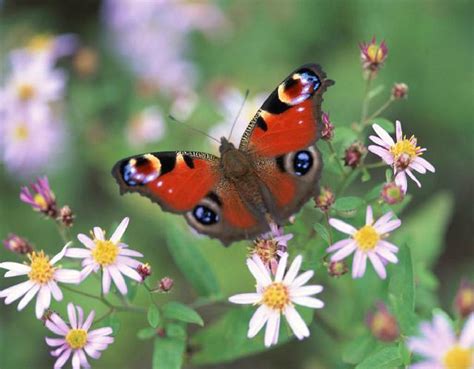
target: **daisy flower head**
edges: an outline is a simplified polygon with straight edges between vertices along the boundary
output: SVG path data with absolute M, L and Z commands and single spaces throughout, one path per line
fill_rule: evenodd
M 46 337 L 45 339 L 47 344 L 55 349 L 51 352 L 51 356 L 58 357 L 54 365 L 54 369 L 61 369 L 72 355 L 72 369 L 91 368 L 86 356 L 96 359 L 100 358 L 101 354 L 108 346 L 114 342 L 114 338 L 110 336 L 113 332 L 111 327 L 105 327 L 94 330 L 90 330 L 96 312 L 91 311 L 85 320 L 82 308 L 69 303 L 67 307 L 69 322 L 68 325 L 58 314 L 54 313 L 47 319 L 45 324 L 48 329 L 60 337 L 52 338 Z
M 382 158 L 385 163 L 393 167 L 395 178 L 395 183 L 401 187 L 406 194 L 407 189 L 407 175 L 421 188 L 421 184 L 412 172 L 413 170 L 423 175 L 428 171 L 435 173 L 435 167 L 421 156 L 426 149 L 417 145 L 417 138 L 414 136 L 407 138 L 403 135 L 400 121 L 396 120 L 396 143 L 392 138 L 383 128 L 376 124 L 372 126 L 377 135 L 373 135 L 368 138 L 377 145 L 369 145 L 368 150 Z
M 426 359 L 416 364 L 410 365 L 409 369 L 472 369 L 474 366 L 474 312 L 468 317 L 459 336 L 457 336 L 447 316 L 442 312 L 435 312 L 431 322 L 424 322 L 420 324 L 420 330 L 421 336 L 408 338 L 408 345 L 410 350 Z
M 376 272 L 380 278 L 385 279 L 386 275 L 385 265 L 388 262 L 395 263 L 399 262 L 395 254 L 398 252 L 398 247 L 385 240 L 389 235 L 389 232 L 393 231 L 401 225 L 400 219 L 392 219 L 395 215 L 390 211 L 381 217 L 374 223 L 372 208 L 368 205 L 366 213 L 366 224 L 359 229 L 354 228 L 353 226 L 334 218 L 329 218 L 329 224 L 336 229 L 351 236 L 351 237 L 337 242 L 330 246 L 326 251 L 330 253 L 335 252 L 331 257 L 331 261 L 339 261 L 354 253 L 354 258 L 352 268 L 352 278 L 360 278 L 365 274 L 367 258 L 369 258 Z
M 296 257 L 287 271 L 286 270 L 288 255 L 286 252 L 280 259 L 273 281 L 268 270 L 259 257 L 255 255 L 247 260 L 247 266 L 256 280 L 256 292 L 234 295 L 229 298 L 230 302 L 238 304 L 247 304 L 260 305 L 252 317 L 249 323 L 248 338 L 254 338 L 266 324 L 264 343 L 267 348 L 278 343 L 281 315 L 283 314 L 296 337 L 301 340 L 310 335 L 308 327 L 293 305 L 295 304 L 312 308 L 322 308 L 325 304 L 320 300 L 310 296 L 320 293 L 324 288 L 319 285 L 304 285 L 310 280 L 314 273 L 313 271 L 306 271 L 297 277 L 302 261 L 301 255 Z
M 22 264 L 14 262 L 4 262 L 0 263 L 0 268 L 8 270 L 5 275 L 6 278 L 25 275 L 28 276 L 28 280 L 0 291 L 0 298 L 5 298 L 5 304 L 10 304 L 22 297 L 18 305 L 18 311 L 22 310 L 36 295 L 36 316 L 39 320 L 46 309 L 50 308 L 51 296 L 57 301 L 62 301 L 63 295 L 58 285 L 58 282 L 79 284 L 80 280 L 80 272 L 75 270 L 64 269 L 57 263 L 65 256 L 69 243 L 56 255 L 51 259 L 42 251 L 36 252 L 34 251 L 28 254 L 29 264 Z
M 102 281 L 103 292 L 108 295 L 112 280 L 118 289 L 124 296 L 128 290 L 125 282 L 124 275 L 138 282 L 142 282 L 142 278 L 137 271 L 137 267 L 142 264 L 132 257 L 142 257 L 142 254 L 134 250 L 129 249 L 127 245 L 120 241 L 127 228 L 130 219 L 125 217 L 109 239 L 105 239 L 105 231 L 98 227 L 94 227 L 92 234 L 92 239 L 86 235 L 82 234 L 78 234 L 78 239 L 86 248 L 71 248 L 67 250 L 67 257 L 83 259 L 82 263 L 83 269 L 81 273 L 83 279 L 93 272 L 97 272 L 101 269 L 103 274 Z

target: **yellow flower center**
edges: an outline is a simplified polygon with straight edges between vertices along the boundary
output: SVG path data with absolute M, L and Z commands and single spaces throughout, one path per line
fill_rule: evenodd
M 258 255 L 261 260 L 265 263 L 269 262 L 277 256 L 277 249 L 278 243 L 274 240 L 257 239 L 254 243 L 254 248 L 250 248 L 250 253 Z
M 30 264 L 31 270 L 28 275 L 31 281 L 40 284 L 45 284 L 53 279 L 54 274 L 54 270 L 55 270 L 49 261 L 49 257 L 44 254 L 44 250 L 39 252 L 33 252 L 27 256 L 30 260 Z
M 117 257 L 119 252 L 119 248 L 114 243 L 109 240 L 95 240 L 95 247 L 92 251 L 93 258 L 96 262 L 102 266 L 106 266 L 114 263 Z
M 27 47 L 30 51 L 35 52 L 39 52 L 43 51 L 48 50 L 52 47 L 53 42 L 53 38 L 49 35 L 45 34 L 39 34 L 31 38 L 27 45 Z
M 472 368 L 473 361 L 472 358 L 472 354 L 471 350 L 462 348 L 458 346 L 455 346 L 447 352 L 444 357 L 443 362 L 446 369 L 468 369 Z
M 14 138 L 19 141 L 22 141 L 26 140 L 29 136 L 29 131 L 26 125 L 27 124 L 19 123 L 15 128 L 13 134 Z
M 471 289 L 466 289 L 462 291 L 461 290 L 460 300 L 461 300 L 463 305 L 470 306 L 474 304 L 474 291 Z
M 47 203 L 45 199 L 41 194 L 38 193 L 34 195 L 34 197 L 33 201 L 42 209 L 46 209 L 47 207 Z
M 373 249 L 377 244 L 380 239 L 380 236 L 372 225 L 365 225 L 356 232 L 353 237 L 357 243 L 358 247 L 363 251 L 369 251 Z
M 281 283 L 277 282 L 274 282 L 267 287 L 264 291 L 261 303 L 275 310 L 283 310 L 285 306 L 287 306 L 290 302 L 289 292 L 287 287 Z
M 25 101 L 31 100 L 34 97 L 36 92 L 34 86 L 30 84 L 26 83 L 25 83 L 18 86 L 17 91 L 19 99 Z
M 86 330 L 82 329 L 71 329 L 67 334 L 65 338 L 66 342 L 67 342 L 71 349 L 81 349 L 86 345 L 87 341 L 87 334 Z
M 396 161 L 401 155 L 407 155 L 411 159 L 412 159 L 422 154 L 418 152 L 421 148 L 416 146 L 416 139 L 413 135 L 410 139 L 405 138 L 402 140 L 396 143 L 390 148 L 390 152 L 394 155 Z
M 376 62 L 381 62 L 383 58 L 384 54 L 382 49 L 379 45 L 373 44 L 372 44 L 368 46 L 367 50 L 367 54 L 371 61 Z

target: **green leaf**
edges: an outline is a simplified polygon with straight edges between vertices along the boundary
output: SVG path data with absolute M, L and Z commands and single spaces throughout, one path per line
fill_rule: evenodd
M 363 168 L 362 172 L 361 181 L 363 182 L 367 182 L 371 179 L 371 175 L 369 171 L 367 169 Z
M 402 364 L 402 359 L 401 359 L 398 347 L 394 346 L 390 346 L 388 347 L 384 347 L 370 355 L 358 365 L 357 365 L 355 369 L 392 369 L 396 368 Z
M 392 269 L 391 277 L 388 289 L 392 310 L 396 317 L 402 333 L 405 335 L 409 335 L 413 333 L 416 328 L 416 317 L 414 312 L 415 304 L 415 291 L 413 267 L 410 250 L 405 244 L 402 244 L 399 249 L 398 255 L 399 261 Z
M 361 362 L 369 353 L 373 351 L 376 342 L 373 336 L 367 333 L 365 336 L 354 339 L 345 347 L 342 354 L 342 358 L 344 362 L 351 364 L 357 364 Z
M 145 327 L 147 328 L 140 329 L 137 333 L 137 337 L 141 340 L 146 340 L 152 338 L 157 335 L 156 329 L 149 327 Z
M 334 209 L 339 212 L 345 212 L 352 211 L 356 210 L 364 204 L 364 200 L 362 198 L 350 196 L 348 197 L 343 197 L 336 199 L 335 203 L 333 205 L 333 209 Z
M 151 304 L 149 307 L 147 314 L 148 323 L 149 323 L 151 327 L 156 328 L 157 328 L 160 323 L 160 312 L 155 304 Z
M 193 323 L 198 325 L 203 326 L 204 324 L 203 320 L 197 312 L 191 308 L 181 303 L 172 301 L 164 305 L 162 309 L 163 315 L 166 319 L 172 319 L 180 321 L 187 323 Z
M 200 251 L 196 238 L 192 238 L 185 232 L 173 223 L 168 223 L 167 246 L 176 264 L 186 278 L 196 290 L 200 296 L 215 297 L 220 297 L 220 289 L 216 278 L 210 266 Z
M 387 119 L 383 118 L 375 118 L 372 123 L 376 123 L 389 133 L 394 133 L 395 131 L 395 126 L 393 122 Z
M 183 362 L 184 355 L 185 349 L 185 339 L 181 338 L 173 337 L 157 337 L 154 342 L 154 346 L 152 362 L 152 369 L 181 369 Z
M 399 354 L 401 358 L 403 364 L 406 366 L 411 363 L 411 353 L 406 344 L 405 341 L 401 340 L 399 344 Z
M 330 243 L 330 238 L 329 233 L 326 227 L 323 225 L 319 223 L 316 223 L 314 226 L 316 231 L 323 240 L 329 245 Z
M 341 143 L 341 151 L 338 150 L 338 152 L 342 153 L 342 150 L 347 146 L 357 139 L 357 134 L 351 128 L 347 127 L 337 127 L 334 131 L 334 137 L 333 142 L 336 143 Z
M 372 201 L 380 198 L 381 191 L 383 186 L 383 184 L 379 184 L 374 187 L 365 195 L 365 199 L 367 202 L 371 202 Z
M 113 313 L 103 320 L 101 326 L 106 327 L 111 327 L 113 331 L 113 335 L 116 336 L 120 330 L 121 326 L 121 322 L 117 315 Z

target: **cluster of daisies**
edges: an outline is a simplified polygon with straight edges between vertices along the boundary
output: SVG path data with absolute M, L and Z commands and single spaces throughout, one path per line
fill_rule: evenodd
M 55 37 L 47 34 L 38 34 L 31 38 L 24 48 L 12 50 L 8 55 L 8 72 L 4 85 L 0 87 L 0 159 L 9 170 L 25 175 L 44 170 L 53 156 L 60 152 L 65 132 L 63 121 L 62 106 L 67 78 L 63 70 L 56 67 L 58 59 L 72 54 L 77 46 L 77 40 L 75 36 L 67 34 Z

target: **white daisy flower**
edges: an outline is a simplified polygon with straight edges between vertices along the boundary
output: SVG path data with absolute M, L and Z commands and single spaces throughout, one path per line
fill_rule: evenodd
M 98 359 L 101 355 L 101 351 L 104 351 L 110 344 L 114 342 L 114 338 L 110 336 L 113 332 L 111 327 L 105 327 L 89 331 L 96 313 L 93 310 L 84 321 L 84 314 L 82 308 L 69 303 L 67 308 L 70 325 L 66 323 L 58 314 L 54 313 L 46 320 L 45 324 L 48 329 L 62 338 L 45 338 L 47 344 L 55 349 L 51 351 L 51 355 L 58 358 L 54 365 L 54 369 L 61 369 L 72 354 L 72 369 L 91 368 L 87 360 L 86 354 L 94 359 Z
M 124 295 L 127 293 L 127 287 L 123 275 L 141 283 L 142 279 L 136 269 L 141 263 L 132 257 L 142 257 L 143 255 L 137 251 L 128 249 L 128 246 L 120 241 L 129 223 L 129 217 L 123 219 L 109 240 L 105 239 L 105 233 L 100 227 L 94 227 L 93 232 L 93 239 L 83 234 L 78 234 L 78 240 L 87 247 L 85 248 L 71 248 L 67 250 L 67 256 L 74 258 L 82 258 L 82 279 L 85 279 L 91 272 L 98 272 L 101 268 L 103 272 L 102 286 L 104 294 L 109 294 L 112 279 L 120 292 Z
M 388 212 L 380 218 L 374 223 L 372 208 L 368 205 L 366 215 L 366 224 L 359 229 L 354 228 L 353 226 L 334 218 L 329 219 L 329 224 L 338 230 L 351 236 L 351 238 L 341 240 L 330 246 L 326 251 L 336 253 L 331 256 L 331 261 L 339 261 L 345 258 L 354 252 L 354 259 L 352 269 L 352 278 L 360 278 L 365 274 L 367 257 L 369 258 L 375 270 L 381 279 L 386 279 L 385 263 L 389 262 L 396 263 L 399 261 L 395 255 L 398 251 L 398 247 L 384 239 L 388 237 L 390 232 L 402 225 L 399 219 L 390 220 L 394 217 L 394 212 Z
M 65 256 L 69 243 L 59 253 L 50 260 L 48 256 L 42 251 L 28 254 L 30 265 L 13 262 L 4 262 L 0 263 L 0 268 L 7 269 L 5 277 L 12 277 L 26 275 L 30 278 L 26 281 L 0 291 L 0 298 L 5 298 L 5 304 L 10 304 L 22 297 L 18 305 L 18 311 L 22 310 L 37 294 L 36 305 L 36 316 L 39 320 L 43 315 L 44 311 L 50 307 L 51 300 L 51 296 L 57 301 L 62 301 L 63 295 L 57 283 L 73 283 L 78 284 L 80 281 L 80 272 L 68 269 L 64 269 L 55 264 Z
M 266 323 L 265 339 L 264 337 L 265 346 L 270 347 L 278 342 L 281 315 L 283 314 L 296 337 L 301 340 L 310 335 L 308 327 L 293 305 L 296 304 L 312 308 L 322 308 L 325 304 L 320 300 L 310 296 L 321 292 L 324 288 L 319 285 L 304 285 L 313 275 L 314 271 L 306 271 L 297 277 L 302 261 L 301 255 L 297 256 L 285 274 L 285 269 L 287 265 L 288 254 L 286 253 L 281 257 L 273 282 L 269 272 L 259 257 L 255 255 L 247 260 L 247 266 L 257 282 L 256 293 L 248 293 L 231 296 L 228 301 L 238 304 L 255 304 L 260 305 L 249 322 L 248 338 L 254 338 Z
M 411 337 L 408 341 L 408 345 L 411 351 L 424 357 L 425 361 L 410 365 L 408 369 L 470 369 L 474 368 L 474 313 L 471 314 L 466 321 L 460 335 L 456 336 L 455 331 L 446 315 L 441 312 L 434 313 L 433 322 L 424 322 L 420 324 L 421 337 Z
M 402 133 L 401 123 L 397 119 L 396 124 L 396 136 L 397 142 L 394 142 L 392 138 L 383 128 L 376 124 L 372 126 L 377 135 L 368 137 L 378 145 L 369 145 L 368 150 L 382 158 L 387 164 L 393 167 L 395 178 L 395 183 L 401 187 L 406 194 L 407 188 L 407 175 L 420 187 L 422 186 L 414 175 L 412 169 L 424 175 L 427 170 L 434 173 L 436 168 L 421 156 L 426 149 L 417 146 L 417 137 L 411 136 L 408 140 Z

